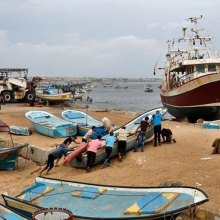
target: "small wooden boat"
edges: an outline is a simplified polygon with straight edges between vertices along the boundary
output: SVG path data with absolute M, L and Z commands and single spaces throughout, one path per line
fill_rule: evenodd
M 152 115 L 156 113 L 157 109 L 163 116 L 166 112 L 166 109 L 161 108 L 157 108 L 152 110 L 151 110 L 144 113 L 134 119 L 128 123 L 124 125 L 126 127 L 126 131 L 129 133 L 131 133 L 132 134 L 128 136 L 127 143 L 126 151 L 133 150 L 136 143 L 137 135 L 139 134 L 135 133 L 134 133 L 136 129 L 139 125 L 140 123 L 146 116 L 151 117 L 152 117 Z M 70 163 L 71 166 L 81 168 L 86 167 L 87 163 L 87 154 L 83 154 L 82 156 L 82 160 L 80 161 L 73 159 Z M 96 155 L 96 160 L 95 162 L 96 164 L 102 162 L 106 156 L 105 150 L 103 149 L 99 149 Z M 146 141 L 153 137 L 154 132 L 153 130 L 153 126 L 151 123 L 151 125 L 148 129 L 146 135 Z M 118 153 L 117 143 L 115 143 L 112 150 L 111 157 L 113 157 L 117 155 Z M 105 140 L 108 135 L 102 137 L 103 145 L 105 145 Z M 114 133 L 117 133 L 120 128 L 119 128 L 115 130 Z
M 16 168 L 18 156 L 21 149 L 28 146 L 28 144 L 27 143 L 23 144 L 18 144 L 13 142 L 12 138 L 12 136 L 10 140 L 5 140 L 0 138 L 0 169 L 9 170 L 13 170 Z M 3 132 L 9 132 L 9 126 L 3 122 L 0 122 L 0 131 Z
M 45 101 L 54 102 L 63 102 L 71 99 L 71 92 L 61 92 L 63 91 L 58 89 L 52 88 L 48 87 L 50 88 L 44 89 L 42 91 L 38 90 L 37 89 L 36 96 L 39 98 Z
M 33 126 L 36 131 L 44 135 L 52 137 L 57 138 L 65 137 L 75 135 L 77 132 L 77 125 L 70 122 L 68 122 L 57 117 L 47 112 L 43 111 L 30 111 L 25 114 L 25 115 L 27 119 L 31 121 Z
M 216 120 L 212 121 L 203 121 L 203 128 L 210 129 L 220 129 L 220 120 Z
M 176 215 L 196 207 L 208 201 L 208 196 L 201 190 L 197 188 L 184 186 L 168 187 L 138 187 L 118 186 L 100 185 L 47 178 L 37 177 L 34 184 L 30 186 L 14 197 L 7 195 L 2 195 L 6 205 L 12 209 L 30 218 L 35 212 L 43 208 L 49 208 L 54 206 L 67 209 L 71 211 L 76 219 L 113 219 L 157 219 L 161 218 L 166 219 L 175 219 Z
M 24 220 L 28 218 L 26 218 L 18 213 L 17 213 L 14 211 L 13 211 L 7 207 L 2 204 L 0 204 L 0 219 L 5 220 Z
M 82 136 L 84 136 L 88 130 L 92 128 L 92 126 L 96 126 L 96 134 L 99 135 L 103 136 L 107 134 L 107 131 L 104 129 L 102 121 L 100 121 L 96 119 L 81 111 L 73 110 L 66 110 L 61 113 L 63 118 L 67 121 L 74 123 L 76 123 L 78 127 L 78 134 Z

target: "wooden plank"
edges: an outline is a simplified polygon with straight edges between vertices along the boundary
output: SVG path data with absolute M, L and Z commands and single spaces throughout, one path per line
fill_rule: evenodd
M 32 189 L 29 191 L 17 197 L 18 199 L 26 201 L 31 202 L 36 199 L 41 197 L 47 194 L 53 190 L 53 188 L 52 187 L 48 187 L 45 185 L 41 185 L 37 187 Z
M 104 194 L 107 190 L 105 188 L 99 187 L 85 187 L 81 190 L 76 190 L 72 192 L 72 195 L 75 196 L 88 199 L 94 199 L 98 197 L 100 195 Z
M 124 214 L 141 214 L 139 213 L 143 211 L 142 210 L 145 206 L 153 201 L 157 198 L 161 196 L 161 193 L 159 192 L 152 192 L 148 193 L 138 201 L 132 205 L 124 211 Z
M 163 211 L 166 208 L 176 199 L 179 194 L 180 193 L 162 193 L 160 196 L 153 200 L 144 207 L 141 209 L 140 213 L 142 214 L 146 214 L 159 213 Z

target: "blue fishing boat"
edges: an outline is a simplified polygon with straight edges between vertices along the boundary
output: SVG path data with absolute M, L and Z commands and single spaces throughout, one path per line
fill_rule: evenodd
M 15 146 L 5 147 L 5 145 L 6 141 L 0 140 L 0 169 L 9 170 L 14 170 L 16 167 L 17 163 L 17 159 L 22 148 L 26 147 L 29 145 L 27 144 L 19 144 Z
M 166 109 L 162 108 L 157 108 L 148 111 L 138 116 L 123 126 L 127 127 L 126 128 L 127 133 L 131 133 L 130 134 L 127 139 L 127 143 L 126 150 L 127 151 L 134 149 L 134 145 L 135 146 L 138 133 L 134 133 L 142 120 L 147 116 L 149 117 L 149 121 L 153 114 L 155 114 L 157 110 L 158 111 L 163 115 L 166 113 Z M 70 165 L 77 168 L 82 168 L 87 166 L 87 154 L 83 154 L 81 159 L 83 159 L 81 161 L 74 159 L 70 162 Z M 95 164 L 102 162 L 106 156 L 106 154 L 105 149 L 99 149 L 96 155 L 96 159 Z M 153 137 L 154 131 L 152 123 L 148 129 L 147 128 L 146 138 L 146 142 L 151 138 Z M 117 143 L 115 143 L 112 150 L 111 157 L 118 155 L 118 150 Z M 102 137 L 103 145 L 105 145 L 105 139 L 109 136 L 107 135 Z M 119 128 L 114 131 L 114 135 L 115 133 L 116 135 L 120 128 Z
M 0 204 L 0 219 L 5 220 L 23 220 L 28 219 L 23 216 L 13 211 L 7 207 L 2 204 Z
M 78 127 L 78 134 L 82 136 L 84 136 L 88 130 L 92 128 L 92 126 L 96 126 L 96 134 L 99 135 L 103 136 L 107 134 L 108 132 L 104 129 L 102 121 L 96 119 L 85 113 L 81 111 L 73 110 L 66 110 L 61 113 L 63 118 L 67 121 L 74 123 L 76 123 Z M 94 138 L 93 136 L 92 138 Z
M 184 186 L 166 187 L 136 187 L 100 185 L 56 179 L 37 177 L 34 184 L 25 189 L 19 194 L 15 196 L 2 195 L 6 205 L 12 209 L 30 218 L 31 218 L 32 214 L 43 208 L 49 208 L 55 206 L 60 208 L 64 208 L 71 211 L 76 219 L 130 219 L 156 219 L 160 218 L 167 219 L 174 219 L 175 216 L 183 211 L 190 210 L 208 201 L 208 196 L 201 190 L 197 188 Z
M 14 143 L 11 136 L 11 139 L 9 140 L 5 140 L 0 138 L 0 169 L 9 170 L 13 170 L 16 168 L 18 156 L 19 156 L 19 152 L 20 152 L 22 148 L 27 147 L 28 145 L 27 143 L 23 144 Z M 3 132 L 9 132 L 9 126 L 5 123 L 0 121 L 0 131 Z
M 27 119 L 31 121 L 33 126 L 36 131 L 44 135 L 56 138 L 60 138 L 75 135 L 77 132 L 77 125 L 70 122 L 68 122 L 57 117 L 47 112 L 43 111 L 30 111 L 25 114 L 25 115 Z

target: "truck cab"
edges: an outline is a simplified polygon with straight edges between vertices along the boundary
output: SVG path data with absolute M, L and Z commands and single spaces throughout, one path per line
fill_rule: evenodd
M 28 73 L 28 69 L 14 68 L 2 68 L 4 69 L 0 69 L 0 94 L 3 101 L 7 103 L 11 102 L 15 100 L 19 100 L 29 102 L 33 102 L 35 98 L 35 92 L 33 84 L 33 82 L 29 82 L 27 78 Z

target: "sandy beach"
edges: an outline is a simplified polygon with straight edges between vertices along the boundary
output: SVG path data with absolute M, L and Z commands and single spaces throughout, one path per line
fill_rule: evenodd
M 103 184 L 137 186 L 157 186 L 168 183 L 178 183 L 183 185 L 197 187 L 203 190 L 209 196 L 210 201 L 198 207 L 216 214 L 220 214 L 220 197 L 218 194 L 220 191 L 220 155 L 216 154 L 211 154 L 213 149 L 212 144 L 215 139 L 219 137 L 219 130 L 203 129 L 201 123 L 191 124 L 187 122 L 180 122 L 167 120 L 162 122 L 162 127 L 171 129 L 177 142 L 170 144 L 163 144 L 155 148 L 152 142 L 147 144 L 144 152 L 128 152 L 124 160 L 120 162 L 116 159 L 112 159 L 111 166 L 105 169 L 100 169 L 99 165 L 95 166 L 94 171 L 90 173 L 86 173 L 84 169 L 77 169 L 67 166 L 60 166 L 53 169 L 48 177 Z M 10 104 L 2 105 L 0 112 L 0 119 L 10 125 L 28 126 L 34 133 L 29 136 L 19 136 L 13 135 L 13 140 L 22 143 L 27 143 L 38 146 L 50 146 L 52 151 L 55 144 L 59 144 L 65 139 L 55 139 L 41 135 L 34 131 L 32 125 L 25 117 L 25 113 L 30 110 L 45 110 L 61 118 L 61 113 L 66 107 L 55 106 L 53 107 L 31 107 L 22 103 L 17 104 Z M 12 195 L 15 195 L 34 182 L 34 178 L 39 174 L 37 173 L 31 174 L 31 172 L 37 169 L 40 165 L 30 160 L 19 160 L 19 164 L 20 168 L 24 166 L 23 170 L 5 171 L 1 171 L 0 180 L 1 182 L 0 193 L 7 192 Z M 107 112 L 83 109 L 92 116 L 100 119 L 105 116 L 112 120 L 118 126 L 122 125 L 135 117 L 135 113 L 117 112 L 113 111 Z M 10 137 L 5 133 L 1 133 L 0 137 Z

